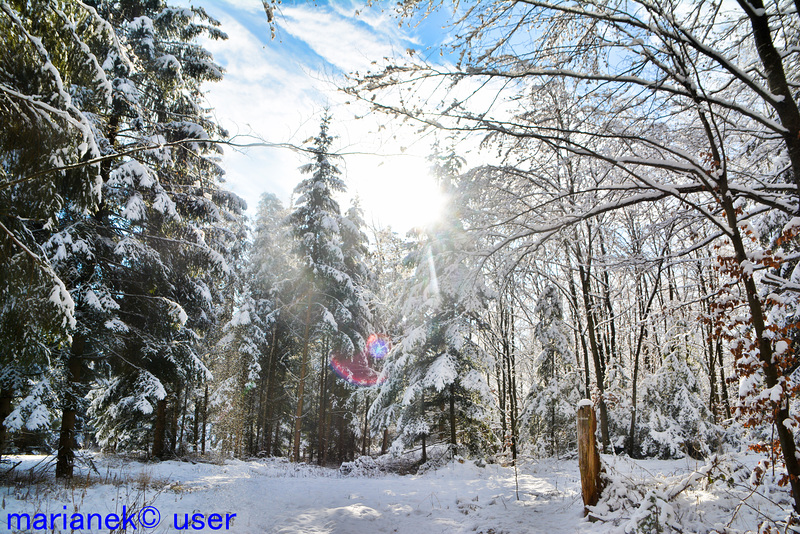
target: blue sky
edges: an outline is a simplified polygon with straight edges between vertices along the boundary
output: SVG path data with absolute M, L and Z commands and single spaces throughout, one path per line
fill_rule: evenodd
M 447 39 L 446 13 L 438 14 L 417 25 L 401 24 L 391 11 L 395 2 L 384 2 L 368 9 L 358 2 L 282 2 L 275 17 L 277 36 L 271 40 L 269 25 L 260 0 L 193 0 L 221 22 L 229 40 L 204 43 L 227 72 L 224 81 L 207 86 L 207 99 L 219 122 L 241 141 L 252 141 L 247 136 L 256 136 L 269 142 L 301 145 L 317 132 L 322 110 L 330 108 L 339 151 L 349 154 L 340 165 L 349 187 L 349 196 L 340 200 L 344 211 L 352 195 L 358 194 L 368 223 L 391 227 L 401 233 L 429 221 L 438 211 L 441 201 L 425 160 L 434 139 L 416 134 L 413 128 L 399 126 L 382 115 L 370 114 L 335 88 L 346 72 L 369 70 L 373 61 L 406 55 L 409 48 L 434 61 L 441 61 L 438 46 Z M 307 156 L 289 149 L 258 147 L 239 152 L 226 148 L 224 160 L 229 188 L 247 200 L 252 215 L 262 192 L 273 192 L 288 206 L 294 186 L 302 178 L 297 168 L 307 162 Z

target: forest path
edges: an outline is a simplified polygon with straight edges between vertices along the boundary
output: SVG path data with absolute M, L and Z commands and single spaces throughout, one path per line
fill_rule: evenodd
M 414 534 L 475 532 L 490 533 L 571 533 L 580 530 L 582 519 L 577 468 L 566 463 L 559 466 L 529 466 L 519 476 L 520 500 L 516 499 L 514 470 L 495 465 L 479 468 L 470 463 L 454 464 L 422 476 L 383 475 L 372 478 L 355 476 L 341 477 L 333 470 L 312 470 L 288 465 L 283 473 L 275 472 L 274 465 L 255 462 L 234 462 L 222 467 L 228 472 L 198 479 L 186 485 L 194 490 L 179 498 L 193 508 L 237 513 L 235 532 L 331 534 L 389 533 Z
M 95 482 L 69 489 L 56 485 L 32 495 L 24 486 L 4 487 L 2 532 L 8 515 L 60 512 L 115 514 L 151 506 L 161 515 L 156 527 L 131 531 L 146 534 L 185 532 L 230 532 L 240 534 L 424 534 L 447 533 L 517 534 L 565 534 L 586 531 L 591 525 L 583 521 L 576 460 L 560 462 L 550 461 L 522 466 L 519 475 L 519 497 L 517 501 L 513 468 L 494 465 L 478 468 L 473 462 L 453 463 L 423 475 L 400 475 L 364 472 L 345 476 L 338 471 L 273 459 L 247 461 L 231 460 L 218 464 L 173 461 L 142 463 L 100 455 L 93 458 L 101 477 L 80 465 L 79 472 Z M 20 472 L 47 457 L 22 456 L 10 459 L 21 462 Z M 221 528 L 209 529 L 208 519 L 218 513 L 215 525 Z M 202 528 L 192 522 L 194 514 L 201 514 Z

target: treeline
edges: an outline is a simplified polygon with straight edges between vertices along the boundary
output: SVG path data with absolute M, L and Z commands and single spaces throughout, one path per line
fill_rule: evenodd
M 0 451 L 57 450 L 56 476 L 72 477 L 76 448 L 90 447 L 162 458 L 210 450 L 243 456 L 274 453 L 323 462 L 343 461 L 366 449 L 362 432 L 366 400 L 331 375 L 327 359 L 332 351 L 348 362 L 365 351 L 374 318 L 369 294 L 372 278 L 364 263 L 367 250 L 358 206 L 342 215 L 334 197 L 346 189 L 331 158 L 327 116 L 308 151 L 311 160 L 291 211 L 270 195 L 263 197 L 253 229 L 248 228 L 243 200 L 224 190 L 219 157 L 226 135 L 204 106 L 201 84 L 220 80 L 224 71 L 198 43 L 198 38 L 226 39 L 217 22 L 201 8 L 180 8 L 145 0 L 70 2 L 44 0 L 0 3 L 0 113 L 0 250 L 3 267 L 0 277 Z

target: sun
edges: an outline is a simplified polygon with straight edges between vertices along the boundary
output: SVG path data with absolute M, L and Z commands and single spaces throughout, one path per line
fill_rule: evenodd
M 413 229 L 425 229 L 445 216 L 447 198 L 437 183 L 436 179 L 430 175 L 428 163 L 422 158 L 409 157 L 385 163 L 369 178 L 362 181 L 357 188 L 365 214 L 365 220 L 369 223 L 375 223 L 379 226 L 390 226 L 396 231 L 402 234 Z

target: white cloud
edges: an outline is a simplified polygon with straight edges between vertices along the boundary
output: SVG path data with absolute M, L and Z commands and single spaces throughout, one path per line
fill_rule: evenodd
M 398 47 L 402 50 L 402 46 L 396 47 L 384 36 L 371 31 L 368 26 L 353 18 L 347 18 L 342 14 L 320 6 L 312 7 L 301 6 L 282 9 L 278 24 L 283 30 L 306 43 L 313 51 L 327 62 L 345 72 L 368 69 L 373 61 L 396 55 Z
M 222 0 L 222 3 L 227 4 L 232 7 L 253 13 L 263 13 L 264 9 L 261 0 Z

